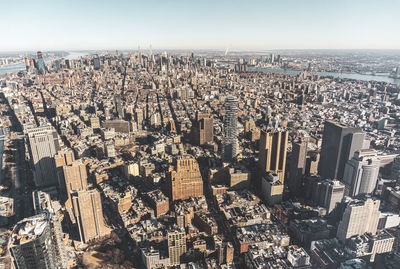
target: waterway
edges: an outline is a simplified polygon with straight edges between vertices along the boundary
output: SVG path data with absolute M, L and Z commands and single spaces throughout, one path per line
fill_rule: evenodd
M 366 81 L 374 81 L 391 83 L 395 84 L 400 85 L 400 79 L 396 79 L 383 76 L 379 76 L 359 74 L 348 73 L 328 72 L 309 72 L 313 74 L 318 74 L 318 75 L 327 77 L 328 76 L 338 78 L 350 79 Z M 269 69 L 263 68 L 249 67 L 247 71 L 254 72 L 275 73 L 292 75 L 295 76 L 304 71 L 289 70 L 286 70 L 281 68 L 277 68 Z
M 25 70 L 25 64 L 17 64 L 19 65 L 15 65 L 4 67 L 0 67 L 0 75 L 2 75 L 6 73 L 10 73 L 17 72 L 21 70 Z M 66 57 L 62 57 L 70 60 L 74 59 L 81 58 L 79 57 L 88 55 L 88 53 L 80 52 L 69 52 L 69 53 Z

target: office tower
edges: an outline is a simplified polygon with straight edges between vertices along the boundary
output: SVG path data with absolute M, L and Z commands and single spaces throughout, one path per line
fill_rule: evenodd
M 40 74 L 43 74 L 45 69 L 45 64 L 43 59 L 43 55 L 41 51 L 38 51 L 37 54 L 37 68 Z
M 54 61 L 54 67 L 56 71 L 57 73 L 61 67 L 61 61 L 62 60 L 58 59 Z
M 29 71 L 29 66 L 30 68 L 29 63 L 29 59 L 26 55 L 25 58 L 25 63 L 26 71 Z
M 237 104 L 238 102 L 236 97 L 232 96 L 227 96 L 225 102 L 224 130 L 225 134 L 224 133 L 223 148 L 223 159 L 226 161 L 231 161 L 235 158 L 238 153 L 238 143 L 237 116 L 238 108 Z
M 269 125 L 271 116 L 272 109 L 271 108 L 268 104 L 265 108 L 265 114 L 264 116 L 265 122 L 268 126 Z
M 297 142 L 292 143 L 292 151 L 290 157 L 288 179 L 288 184 L 289 189 L 292 194 L 298 194 L 301 190 L 302 178 L 306 172 L 307 150 L 308 137 L 304 137 L 306 138 L 301 138 L 301 140 Z
M 281 183 L 284 183 L 287 149 L 288 133 L 287 131 L 269 130 L 263 130 L 260 137 L 259 158 L 259 166 L 262 172 L 268 172 L 277 174 Z
M 113 141 L 108 141 L 104 142 L 104 148 L 105 156 L 107 156 L 107 158 L 111 158 L 116 157 L 117 153 L 115 149 L 115 147 Z
M 311 174 L 318 174 L 318 168 L 320 157 L 320 151 L 315 148 L 311 150 L 308 149 L 307 151 L 306 164 L 306 169 L 305 173 L 306 175 Z
M 105 225 L 103 217 L 103 213 L 100 193 L 95 189 L 85 190 L 77 191 L 72 193 L 72 197 L 73 209 L 76 223 L 78 224 L 79 233 L 82 242 L 87 242 L 93 239 L 101 237 L 106 235 L 109 233 L 109 229 Z
M 392 179 L 396 180 L 399 184 L 400 182 L 400 156 L 397 156 L 393 161 L 391 171 L 391 175 Z
M 34 180 L 37 187 L 47 186 L 52 185 L 56 185 L 57 183 L 56 171 L 53 158 L 59 149 L 59 145 L 58 136 L 57 132 L 50 126 L 40 126 L 42 127 L 31 128 L 27 130 L 27 134 L 29 142 L 31 158 L 34 166 Z
M 94 71 L 95 70 L 100 70 L 100 60 L 98 56 L 97 54 L 93 60 Z
M 178 158 L 177 165 L 174 170 L 169 173 L 169 177 L 167 183 L 168 192 L 172 201 L 179 200 L 184 200 L 194 196 L 199 196 L 203 195 L 203 183 L 198 164 L 196 160 L 189 155 L 185 155 Z
M 354 152 L 363 148 L 365 134 L 358 128 L 345 126 L 333 121 L 326 121 L 324 125 L 323 137 L 319 165 L 318 169 L 320 175 L 324 178 L 338 179 L 343 180 L 344 168 L 346 163 L 354 154 Z
M 344 195 L 345 189 L 344 184 L 337 180 L 332 180 L 328 179 L 322 180 L 317 179 L 311 183 L 312 193 L 312 200 L 315 205 L 320 206 L 326 208 L 327 215 L 335 208 L 337 203 L 340 203 Z
M 176 133 L 176 128 L 175 121 L 172 119 L 170 119 L 168 123 L 168 130 L 172 133 Z
M 34 70 L 34 69 L 36 65 L 35 64 L 35 60 L 32 58 L 31 57 L 30 64 L 30 70 Z
M 235 64 L 235 72 L 247 72 L 248 68 L 247 63 L 237 63 L 239 64 Z
M 142 55 L 140 50 L 140 46 L 138 46 L 138 64 L 141 68 L 142 66 Z
M 47 211 L 42 213 L 22 220 L 14 226 L 10 240 L 9 246 L 9 250 L 12 257 L 15 268 L 20 269 L 42 269 L 47 268 L 51 269 L 56 268 L 68 268 L 64 244 L 61 235 L 60 226 L 57 226 L 58 219 L 53 219 Z
M 197 113 L 195 121 L 194 121 L 192 126 L 191 133 L 192 143 L 195 145 L 203 145 L 208 142 L 212 142 L 213 140 L 213 130 L 214 128 L 213 123 L 213 119 L 210 114 L 207 114 Z
M 71 69 L 72 65 L 72 64 L 71 60 L 67 59 L 66 58 L 65 63 L 67 68 L 70 69 Z
M 365 200 L 353 200 L 348 197 L 348 201 L 345 201 L 345 207 L 343 215 L 341 220 L 338 226 L 337 238 L 343 242 L 347 239 L 355 235 L 362 235 L 368 233 L 375 234 L 376 232 L 380 215 L 379 207 L 380 205 L 380 200 L 375 200 L 368 198 Z
M 58 183 L 58 185 L 60 189 L 60 197 L 62 202 L 65 202 L 67 199 L 67 191 L 65 185 L 64 174 L 63 167 L 69 165 L 70 165 L 74 162 L 75 158 L 73 150 L 65 148 L 58 151 L 56 155 L 55 154 L 54 159 L 56 170 L 56 175 Z
M 262 176 L 261 181 L 261 190 L 262 196 L 266 202 L 270 205 L 273 205 L 282 202 L 283 193 L 284 187 L 283 183 L 279 180 L 279 178 L 278 174 L 274 173 L 266 173 Z
M 120 94 L 116 94 L 114 98 L 115 105 L 115 109 L 117 114 L 119 118 L 123 118 L 124 117 L 124 113 L 121 99 L 121 95 Z
M 65 203 L 66 208 L 71 208 L 72 206 L 71 196 L 71 192 L 74 191 L 86 190 L 87 186 L 87 175 L 86 166 L 81 160 L 77 160 L 70 164 L 71 165 L 66 165 L 62 167 L 63 171 L 63 179 L 61 183 L 60 189 L 62 190 L 62 195 L 63 199 L 62 199 Z
M 179 265 L 180 263 L 180 258 L 186 251 L 186 237 L 184 229 L 175 228 L 175 229 L 168 231 L 168 249 L 170 265 Z
M 371 194 L 375 189 L 377 182 L 379 171 L 380 165 L 380 161 L 375 150 L 360 150 L 355 152 L 353 158 L 346 163 L 343 180 L 349 193 L 349 196 L 353 197 L 359 194 Z
M 136 108 L 135 111 L 135 120 L 137 123 L 139 131 L 140 130 L 142 129 L 144 117 L 143 112 L 144 111 L 140 108 Z

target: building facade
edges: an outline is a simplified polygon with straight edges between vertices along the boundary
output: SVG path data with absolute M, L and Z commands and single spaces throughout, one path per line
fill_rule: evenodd
M 168 253 L 169 255 L 170 265 L 175 265 L 180 264 L 180 259 L 182 255 L 186 252 L 186 238 L 185 231 L 182 229 L 175 229 L 177 230 L 168 231 Z
M 193 123 L 191 131 L 191 135 L 192 143 L 195 145 L 203 145 L 208 142 L 212 142 L 213 140 L 213 133 L 214 135 L 213 129 L 214 129 L 213 125 L 214 125 L 212 116 L 209 114 L 197 113 L 195 121 Z
M 277 174 L 282 185 L 284 182 L 286 163 L 287 150 L 288 132 L 284 131 L 272 130 L 268 131 L 262 130 L 260 139 L 259 156 L 259 166 L 263 172 L 268 172 Z
M 60 227 L 58 219 L 52 219 L 48 211 L 42 213 L 22 220 L 15 225 L 9 244 L 9 250 L 12 257 L 15 268 L 20 269 L 39 269 L 68 268 L 67 259 L 65 253 L 65 247 L 62 240 Z
M 348 195 L 353 197 L 359 194 L 371 194 L 375 189 L 377 182 L 379 173 L 380 165 L 380 161 L 375 150 L 361 150 L 355 152 L 353 158 L 346 163 L 343 180 L 348 190 Z
M 170 198 L 172 201 L 179 200 L 184 200 L 194 196 L 198 196 L 203 195 L 203 183 L 198 164 L 196 160 L 188 155 L 180 157 L 177 161 L 177 165 L 174 170 L 169 173 L 169 178 L 167 181 L 167 187 Z
M 237 156 L 238 152 L 238 137 L 237 122 L 238 102 L 236 97 L 232 96 L 228 96 L 225 101 L 224 129 L 223 152 L 223 159 L 226 161 L 230 161 Z
M 53 158 L 59 150 L 59 146 L 58 135 L 56 131 L 53 127 L 49 126 L 40 126 L 42 127 L 30 128 L 27 131 L 27 135 L 29 142 L 31 158 L 33 162 L 34 168 L 34 179 L 36 186 L 40 187 L 54 185 L 58 184 L 56 175 L 56 171 Z
M 87 186 L 87 173 L 86 166 L 81 160 L 77 160 L 73 162 L 72 161 L 71 165 L 63 166 L 63 175 L 62 190 L 66 192 L 64 194 L 65 203 L 66 208 L 72 208 L 71 191 L 75 191 L 86 190 Z
M 319 165 L 318 170 L 320 175 L 324 178 L 337 179 L 342 180 L 343 178 L 344 170 L 346 162 L 354 155 L 355 151 L 362 149 L 364 141 L 365 134 L 358 128 L 345 126 L 335 121 L 326 121 L 324 125 L 323 137 Z
M 337 238 L 343 242 L 347 239 L 355 235 L 361 235 L 367 233 L 375 234 L 377 230 L 378 223 L 380 215 L 379 207 L 380 205 L 380 200 L 374 200 L 368 197 L 365 201 L 359 200 L 353 200 L 349 199 L 346 203 L 346 206 L 341 220 L 338 226 Z
M 95 189 L 90 190 L 86 190 L 78 191 L 72 194 L 73 209 L 76 223 L 78 224 L 79 233 L 82 242 L 87 242 L 93 239 L 101 237 L 106 235 L 109 233 L 109 229 L 105 225 L 103 217 L 103 213 L 101 200 L 100 193 Z

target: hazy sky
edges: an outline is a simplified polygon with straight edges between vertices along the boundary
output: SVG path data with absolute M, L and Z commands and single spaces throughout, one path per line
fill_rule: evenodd
M 151 0 L 139 1 L 117 0 L 28 0 L 24 1 L 12 0 L 0 0 L 0 51 L 30 50 L 81 49 L 137 49 L 138 44 L 145 50 L 151 43 L 154 49 L 218 49 L 223 50 L 229 46 L 233 50 L 309 49 L 400 49 L 400 0 L 234 0 Z

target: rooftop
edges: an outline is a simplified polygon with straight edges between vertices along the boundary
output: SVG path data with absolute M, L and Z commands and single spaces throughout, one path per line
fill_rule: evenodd
M 10 245 L 13 246 L 21 245 L 36 239 L 42 235 L 46 228 L 49 224 L 49 217 L 48 213 L 42 213 L 35 216 L 23 219 L 15 225 L 13 229 L 11 238 Z

